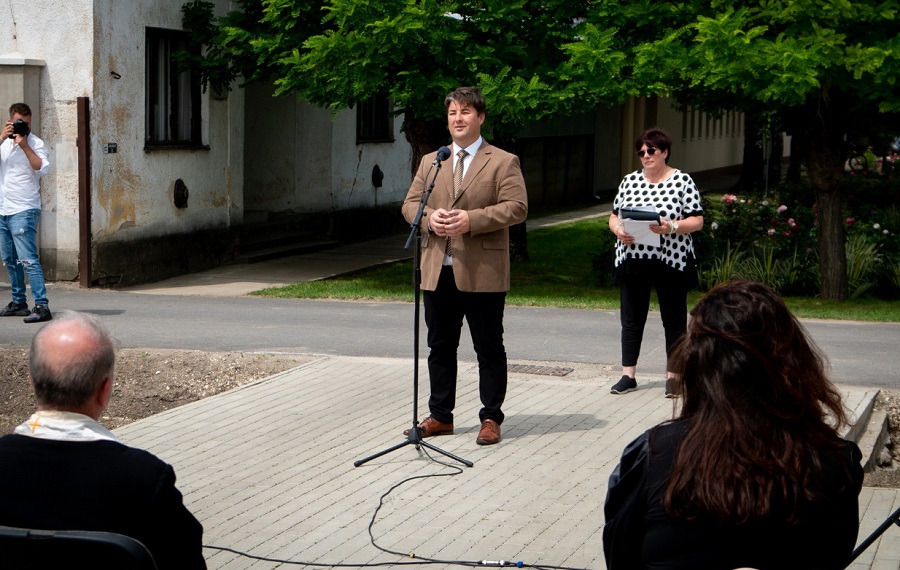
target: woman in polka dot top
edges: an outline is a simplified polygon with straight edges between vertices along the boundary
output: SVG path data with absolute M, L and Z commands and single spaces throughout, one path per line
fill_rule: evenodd
M 614 276 L 620 290 L 621 335 L 623 376 L 610 390 L 615 394 L 623 394 L 637 389 L 636 368 L 649 307 L 651 288 L 656 289 L 665 335 L 667 360 L 687 326 L 687 290 L 696 285 L 697 273 L 691 234 L 704 226 L 699 190 L 689 175 L 668 165 L 672 142 L 670 137 L 659 128 L 651 128 L 640 135 L 634 145 L 643 167 L 627 176 L 620 183 L 609 221 L 609 228 L 617 236 Z M 621 208 L 644 207 L 654 207 L 659 214 L 660 224 L 650 224 L 650 230 L 661 237 L 659 247 L 635 243 L 635 238 L 627 233 L 619 216 Z M 677 387 L 674 373 L 667 368 L 665 397 L 675 397 Z

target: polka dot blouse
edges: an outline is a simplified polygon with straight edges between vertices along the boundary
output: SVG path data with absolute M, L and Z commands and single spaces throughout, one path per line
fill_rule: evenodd
M 613 205 L 613 211 L 617 216 L 621 207 L 652 206 L 659 212 L 661 220 L 679 220 L 696 215 L 702 214 L 699 190 L 690 176 L 676 169 L 670 177 L 658 183 L 651 183 L 644 176 L 642 170 L 635 171 L 624 178 L 620 184 Z M 689 234 L 662 235 L 660 247 L 649 246 L 634 244 L 627 246 L 618 240 L 616 245 L 615 266 L 620 267 L 626 259 L 659 259 L 676 270 L 683 271 L 694 254 L 692 238 Z

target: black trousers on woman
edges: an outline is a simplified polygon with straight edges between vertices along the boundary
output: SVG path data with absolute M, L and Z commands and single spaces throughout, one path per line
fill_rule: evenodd
M 624 271 L 619 274 L 622 359 L 622 366 L 636 366 L 640 353 L 644 330 L 648 314 L 652 288 L 656 290 L 665 336 L 667 359 L 671 357 L 674 348 L 686 330 L 687 322 L 687 298 L 688 284 L 683 272 L 671 268 L 659 260 L 639 261 L 638 271 Z
M 479 390 L 482 407 L 479 413 L 479 420 L 491 419 L 502 425 L 504 417 L 501 407 L 505 399 L 507 387 L 507 358 L 503 340 L 503 316 L 506 292 L 461 292 L 456 287 L 451 266 L 443 266 L 435 291 L 423 291 L 425 318 L 427 329 L 427 341 L 430 351 L 428 360 L 431 394 L 429 400 L 429 412 L 439 421 L 452 424 L 456 393 L 458 349 L 463 320 L 467 320 L 479 366 Z

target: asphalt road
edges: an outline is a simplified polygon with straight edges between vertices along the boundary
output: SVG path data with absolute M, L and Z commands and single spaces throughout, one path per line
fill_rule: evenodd
M 158 295 L 78 288 L 67 284 L 49 284 L 53 310 L 72 309 L 100 315 L 122 347 L 323 354 L 351 356 L 412 357 L 414 346 L 414 303 L 386 303 L 268 299 L 249 297 L 213 297 Z M 618 312 L 520 307 L 506 307 L 505 336 L 509 361 L 607 364 L 614 373 L 620 363 Z M 870 387 L 900 388 L 900 324 L 890 324 L 808 320 L 803 323 L 827 356 L 832 366 L 832 378 L 839 383 Z M 661 375 L 664 369 L 663 333 L 657 313 L 650 313 L 637 377 Z M 27 325 L 19 318 L 0 318 L 0 346 L 26 346 L 38 325 Z M 476 360 L 465 329 L 459 357 L 466 362 Z M 426 356 L 424 322 L 420 329 L 420 357 Z M 0 299 L 8 297 L 8 287 L 0 287 Z

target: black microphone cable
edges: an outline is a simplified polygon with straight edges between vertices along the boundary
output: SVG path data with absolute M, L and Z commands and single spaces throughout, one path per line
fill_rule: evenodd
M 212 545 L 203 545 L 203 548 L 227 552 L 255 560 L 291 565 L 318 567 L 347 568 L 363 568 L 387 566 L 426 565 L 438 564 L 471 567 L 506 567 L 529 568 L 540 570 L 589 570 L 591 569 L 541 564 L 529 564 L 522 561 L 501 560 L 482 560 L 478 561 L 462 560 L 445 560 L 427 557 L 419 556 L 412 552 L 403 552 L 391 550 L 377 545 L 373 530 L 379 512 L 383 505 L 386 498 L 395 490 L 405 484 L 416 480 L 440 477 L 452 477 L 463 473 L 462 469 L 456 465 L 441 461 L 429 454 L 427 448 L 420 448 L 431 461 L 449 468 L 454 472 L 411 476 L 400 481 L 391 486 L 386 492 L 382 494 L 369 522 L 368 529 L 371 544 L 377 549 L 385 553 L 411 559 L 391 562 L 347 563 L 334 563 L 298 561 L 259 556 L 228 547 Z

